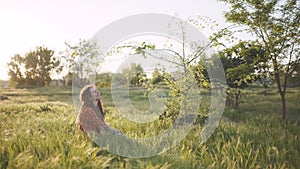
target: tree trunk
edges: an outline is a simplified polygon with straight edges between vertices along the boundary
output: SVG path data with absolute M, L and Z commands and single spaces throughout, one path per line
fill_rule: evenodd
M 235 110 L 237 108 L 239 104 L 240 91 L 238 88 L 238 91 L 235 96 Z
M 273 62 L 275 73 L 275 78 L 277 85 L 278 91 L 281 97 L 282 109 L 282 119 L 286 119 L 287 114 L 286 109 L 286 102 L 285 97 L 286 91 L 285 93 L 286 85 L 286 79 L 284 85 L 284 89 L 282 90 L 280 81 L 280 77 L 278 71 L 279 73 L 278 63 L 277 65 L 277 60 L 274 59 Z
M 280 92 L 282 107 L 282 118 L 285 119 L 286 119 L 287 115 L 286 107 L 285 92 Z

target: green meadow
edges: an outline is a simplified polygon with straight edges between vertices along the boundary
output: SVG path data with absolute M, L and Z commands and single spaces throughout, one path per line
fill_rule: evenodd
M 9 100 L 0 100 L 0 168 L 128 168 L 146 169 L 187 168 L 300 168 L 300 89 L 294 88 L 287 90 L 287 104 L 288 116 L 287 120 L 281 120 L 281 113 L 280 98 L 275 89 L 252 88 L 245 91 L 242 96 L 241 103 L 237 109 L 233 109 L 226 107 L 218 127 L 203 145 L 199 143 L 199 137 L 202 130 L 201 124 L 195 124 L 186 137 L 177 145 L 171 149 L 159 155 L 146 158 L 132 158 L 122 157 L 109 152 L 98 146 L 82 132 L 76 130 L 75 120 L 77 115 L 73 105 L 71 87 L 51 88 L 44 87 L 35 89 L 22 89 L 0 88 L 0 96 L 7 96 Z M 110 89 L 100 89 L 105 109 L 107 113 L 106 122 L 116 128 L 129 137 L 146 137 L 155 136 L 165 128 L 162 121 L 156 120 L 152 123 L 136 124 L 125 119 L 117 112 L 112 99 Z M 130 91 L 130 97 L 136 109 L 143 110 L 150 106 L 144 90 L 135 89 Z

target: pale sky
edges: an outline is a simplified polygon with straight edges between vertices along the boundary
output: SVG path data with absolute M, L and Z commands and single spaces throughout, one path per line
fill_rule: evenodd
M 215 0 L 153 0 L 149 1 L 135 0 L 108 0 L 106 1 L 100 0 L 27 0 L 2 0 L 0 3 L 0 59 L 0 79 L 8 79 L 7 70 L 8 72 L 7 64 L 16 53 L 23 55 L 38 46 L 42 45 L 58 52 L 65 50 L 64 41 L 72 44 L 77 42 L 81 39 L 90 39 L 98 31 L 106 25 L 124 17 L 136 14 L 149 13 L 157 13 L 166 14 L 179 17 L 183 19 L 187 19 L 192 16 L 207 16 L 212 19 L 217 21 L 221 26 L 226 24 L 223 16 L 223 12 L 228 9 L 225 5 Z

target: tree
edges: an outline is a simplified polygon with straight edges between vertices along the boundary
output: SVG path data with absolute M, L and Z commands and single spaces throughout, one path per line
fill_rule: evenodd
M 23 75 L 21 71 L 21 67 L 24 67 L 24 58 L 22 57 L 18 54 L 15 55 L 15 56 L 11 58 L 11 60 L 8 64 L 9 69 L 8 73 L 9 79 L 9 86 L 14 87 L 18 87 L 24 85 L 21 83 L 24 83 L 24 79 Z
M 300 86 L 300 64 L 299 62 L 296 66 L 296 67 L 293 73 L 292 74 L 290 82 L 291 87 L 292 86 Z
M 281 99 L 282 109 L 282 117 L 284 120 L 287 116 L 285 95 L 286 96 L 287 81 L 292 75 L 297 64 L 300 60 L 299 54 L 300 50 L 300 11 L 296 0 L 288 0 L 284 1 L 274 0 L 241 0 L 237 1 L 227 0 L 218 0 L 230 4 L 230 11 L 226 12 L 225 15 L 227 21 L 234 23 L 242 27 L 246 31 L 254 35 L 257 39 L 257 43 L 262 44 L 266 51 L 266 58 L 269 62 L 271 67 L 271 74 L 274 76 Z
M 102 74 L 97 74 L 96 78 L 96 82 L 95 83 L 97 86 L 102 88 L 107 87 L 111 87 L 111 82 L 112 80 L 111 73 L 100 73 Z
M 48 86 L 51 81 L 50 73 L 55 67 L 57 63 L 54 57 L 54 52 L 53 50 L 49 50 L 45 47 L 37 47 L 35 51 L 32 51 L 26 54 L 24 59 L 25 67 L 25 73 L 27 85 L 38 86 Z
M 8 75 L 10 76 L 10 85 L 14 87 L 28 87 L 32 86 L 37 87 L 45 86 L 49 85 L 49 84 L 51 80 L 51 71 L 56 67 L 58 63 L 55 58 L 54 55 L 54 51 L 49 49 L 41 46 L 37 47 L 35 51 L 31 51 L 25 54 L 24 58 L 18 54 L 11 58 L 11 62 L 8 63 L 9 69 Z
M 209 76 L 207 70 L 204 65 L 203 63 L 204 62 L 200 60 L 196 65 L 191 65 L 191 68 L 196 81 L 200 88 L 201 87 L 208 88 L 209 86 Z
M 79 84 L 83 83 L 87 83 L 87 79 L 89 79 L 91 75 L 95 74 L 96 69 L 100 62 L 99 57 L 98 59 L 99 53 L 98 51 L 99 49 L 95 41 L 84 40 L 80 39 L 79 42 L 73 45 L 66 43 L 65 44 L 67 47 L 65 51 L 64 56 L 62 56 L 62 59 L 60 67 L 62 72 L 64 71 L 63 69 L 74 76 L 73 79 L 77 79 Z
M 150 81 L 151 84 L 157 84 L 161 82 L 163 82 L 164 78 L 163 75 L 164 74 L 160 72 L 158 68 L 155 68 L 153 71 L 151 80 Z
M 70 71 L 68 74 L 66 74 L 63 78 L 65 82 L 65 85 L 72 86 L 72 81 L 73 75 Z
M 222 62 L 226 75 L 226 82 L 228 86 L 227 93 L 227 103 L 235 108 L 237 108 L 239 104 L 239 99 L 242 91 L 247 85 L 255 80 L 261 76 L 264 75 L 266 67 L 264 57 L 265 51 L 261 46 L 250 42 L 242 41 L 231 47 L 225 49 L 219 52 L 219 56 Z
M 143 69 L 140 64 L 138 64 L 132 63 L 130 68 L 124 68 L 122 71 L 122 72 L 130 83 L 132 85 L 138 86 L 143 84 L 142 83 L 146 78 L 146 74 L 145 74 Z
M 146 42 L 129 43 L 115 47 L 114 52 L 120 53 L 123 48 L 127 49 L 129 48 L 135 54 L 141 55 L 146 58 L 148 57 L 160 60 L 171 65 L 174 69 L 168 72 L 166 70 L 163 74 L 163 81 L 170 90 L 169 93 L 169 97 L 164 101 L 165 109 L 160 118 L 165 120 L 173 124 L 179 121 L 191 122 L 196 119 L 191 117 L 204 117 L 205 112 L 198 109 L 200 102 L 199 93 L 201 92 L 198 87 L 195 81 L 206 83 L 207 87 L 207 80 L 201 80 L 203 76 L 201 70 L 198 75 L 195 75 L 194 66 L 202 60 L 204 66 L 207 68 L 207 73 L 211 75 L 210 80 L 211 84 L 219 87 L 219 93 L 215 92 L 214 95 L 213 104 L 224 101 L 223 97 L 215 97 L 224 94 L 222 94 L 225 87 L 225 82 L 223 69 L 220 60 L 215 59 L 213 64 L 209 64 L 212 62 L 211 56 L 205 57 L 207 53 L 216 42 L 214 40 L 206 41 L 192 39 L 191 30 L 195 31 L 195 27 L 192 28 L 185 22 L 180 21 L 175 24 L 173 28 L 177 31 L 170 33 L 170 37 L 176 35 L 179 40 L 180 38 L 180 44 L 168 44 L 160 48 L 157 44 L 146 43 Z M 219 119 L 220 117 L 216 110 L 223 107 L 221 103 L 217 105 L 221 105 L 215 109 L 213 113 L 210 112 L 211 118 L 214 119 Z M 220 37 L 226 33 L 228 28 L 225 28 L 215 33 L 213 39 Z M 151 92 L 155 93 L 158 86 L 146 84 L 146 88 Z M 195 19 L 189 21 L 196 23 Z M 174 23 L 175 19 L 172 23 L 168 24 L 169 26 Z M 212 126 L 216 126 L 216 123 L 211 125 Z M 205 24 L 199 25 L 194 26 L 202 26 Z M 194 75 L 198 77 L 194 79 Z M 218 120 L 213 121 L 212 124 Z

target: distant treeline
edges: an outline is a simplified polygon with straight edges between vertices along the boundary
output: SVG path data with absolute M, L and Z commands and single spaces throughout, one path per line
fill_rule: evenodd
M 0 87 L 8 87 L 9 86 L 9 82 L 6 80 L 0 80 Z

